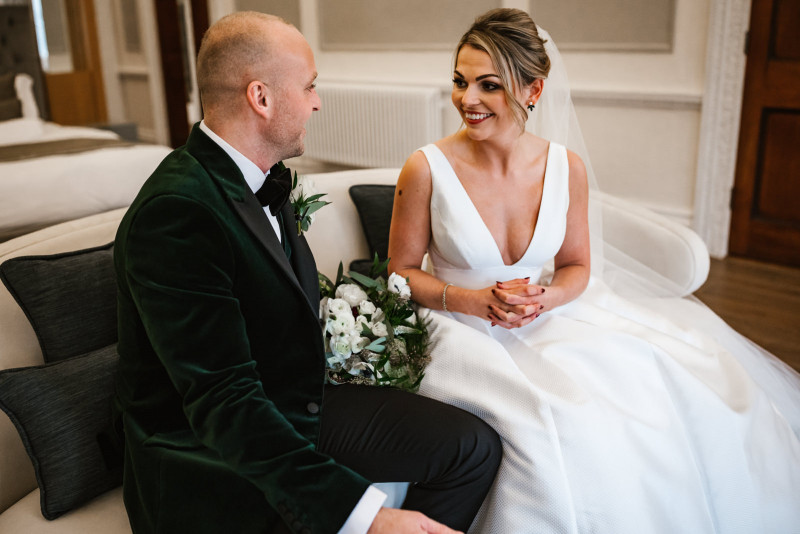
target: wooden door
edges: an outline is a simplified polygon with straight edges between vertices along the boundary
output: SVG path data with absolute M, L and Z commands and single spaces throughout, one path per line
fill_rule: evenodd
M 730 238 L 730 254 L 779 263 L 800 266 L 800 148 L 800 30 L 800 0 L 753 0 L 752 6 L 741 126 L 735 184 L 732 196 L 732 216 Z
M 106 122 L 107 114 L 94 11 L 92 0 L 65 0 L 65 15 L 71 49 L 72 70 L 68 72 L 45 73 L 51 119 L 55 122 L 67 125 L 85 125 Z

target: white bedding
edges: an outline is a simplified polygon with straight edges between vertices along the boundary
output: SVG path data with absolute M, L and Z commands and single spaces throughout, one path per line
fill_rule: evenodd
M 115 139 L 119 137 L 110 131 L 84 127 L 64 126 L 36 118 L 19 118 L 0 122 L 0 146 L 37 142 L 41 142 L 72 138 L 84 138 Z
M 104 148 L 92 151 L 73 154 L 52 156 L 8 162 L 0 162 L 0 242 L 60 222 L 129 205 L 146 179 L 171 149 L 165 146 L 151 145 L 135 145 L 124 147 Z M 117 139 L 113 132 L 81 127 L 65 127 L 33 118 L 23 118 L 0 122 L 0 146 L 76 138 Z

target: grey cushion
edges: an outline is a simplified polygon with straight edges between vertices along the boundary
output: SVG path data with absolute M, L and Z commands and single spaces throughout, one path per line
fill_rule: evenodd
M 40 492 L 41 512 L 46 519 L 52 519 L 119 485 L 122 479 L 122 468 L 108 461 L 109 451 L 100 447 L 100 443 L 106 444 L 111 427 L 111 410 L 114 381 L 118 360 L 115 344 L 86 355 L 42 366 L 5 370 L 0 373 L 0 407 L 9 417 L 15 426 L 33 463 Z
M 370 252 L 370 258 L 352 261 L 349 269 L 366 274 L 372 265 L 372 258 L 376 253 L 381 261 L 387 259 L 389 235 L 395 189 L 394 185 L 361 184 L 349 187 L 349 194 L 357 209 L 362 227 Z
M 0 100 L 0 121 L 8 120 L 22 117 L 22 113 L 21 102 L 16 97 L 7 99 Z
M 15 86 L 15 72 L 7 72 L 0 74 L 0 101 L 10 99 L 16 99 L 17 97 Z
M 44 256 L 28 256 L 9 259 L 0 266 L 0 278 L 21 307 L 35 330 L 46 362 L 53 362 L 92 351 L 115 343 L 117 339 L 116 310 L 116 284 L 113 266 L 112 243 L 104 246 L 60 254 Z

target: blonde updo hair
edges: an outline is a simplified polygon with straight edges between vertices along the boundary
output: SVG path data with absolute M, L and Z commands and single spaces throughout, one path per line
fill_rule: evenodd
M 509 8 L 497 8 L 489 11 L 477 18 L 467 32 L 463 35 L 456 48 L 454 63 L 457 63 L 459 53 L 465 45 L 487 52 L 502 82 L 506 100 L 520 128 L 524 130 L 527 119 L 527 109 L 517 101 L 514 93 L 520 88 L 530 85 L 537 79 L 546 79 L 550 69 L 550 60 L 544 48 L 544 42 L 540 37 L 535 23 L 525 11 Z

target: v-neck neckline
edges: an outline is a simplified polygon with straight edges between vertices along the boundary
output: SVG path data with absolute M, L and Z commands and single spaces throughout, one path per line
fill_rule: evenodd
M 501 264 L 507 267 L 511 267 L 519 265 L 528 255 L 533 248 L 534 243 L 537 239 L 541 225 L 540 222 L 542 218 L 542 209 L 549 183 L 548 176 L 551 168 L 552 142 L 548 143 L 545 171 L 543 179 L 542 190 L 536 221 L 529 243 L 524 253 L 515 262 L 508 264 L 504 261 L 500 247 L 463 184 L 459 178 L 449 160 L 442 150 L 435 144 L 432 145 L 447 164 L 451 176 L 457 183 L 460 190 L 463 194 L 469 205 L 471 205 L 473 213 L 488 236 L 489 239 L 493 244 L 499 260 Z

